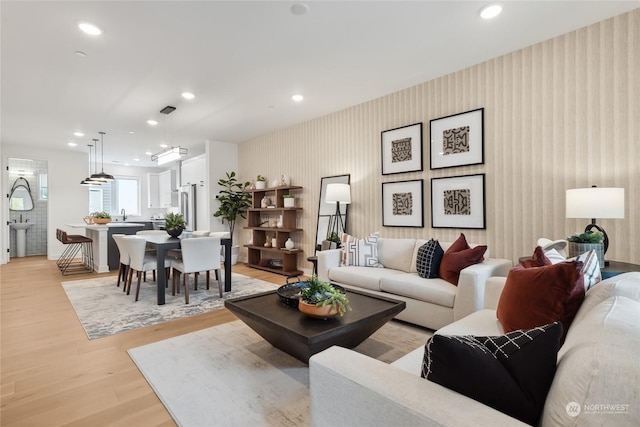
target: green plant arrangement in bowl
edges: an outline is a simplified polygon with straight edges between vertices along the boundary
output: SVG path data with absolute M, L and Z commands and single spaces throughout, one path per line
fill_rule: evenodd
M 583 233 L 577 233 L 567 238 L 569 257 L 576 257 L 591 250 L 594 250 L 599 260 L 600 268 L 605 268 L 604 253 L 604 234 L 599 231 L 591 232 L 593 231 L 587 231 Z
M 165 215 L 165 229 L 170 236 L 177 238 L 181 234 L 186 226 L 186 223 L 183 215 L 181 214 L 169 213 Z
M 302 290 L 301 298 L 298 306 L 299 310 L 310 317 L 321 318 L 326 318 L 333 317 L 337 315 L 343 316 L 346 312 L 351 310 L 347 296 L 339 290 L 335 288 L 328 282 L 320 280 L 317 276 L 313 276 L 307 281 L 307 285 Z
M 568 242 L 579 243 L 586 243 L 591 244 L 598 243 L 602 243 L 604 239 L 603 233 L 599 231 L 594 232 L 588 231 L 590 232 L 577 233 L 567 238 Z
M 109 213 L 103 211 L 101 212 L 95 212 L 91 215 L 95 224 L 106 224 L 111 222 L 111 217 Z

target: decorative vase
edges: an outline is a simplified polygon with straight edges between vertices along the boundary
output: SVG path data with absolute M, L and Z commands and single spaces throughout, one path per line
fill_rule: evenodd
M 177 227 L 170 229 L 166 229 L 166 232 L 172 237 L 176 238 L 180 236 L 184 229 L 183 227 Z
M 604 243 L 585 243 L 569 242 L 568 247 L 569 257 L 571 258 L 576 257 L 588 251 L 593 249 L 598 257 L 600 268 L 605 268 L 604 253 Z
M 291 208 L 295 207 L 295 199 L 291 197 L 289 198 L 285 198 L 283 199 L 285 208 Z
M 261 208 L 267 208 L 271 202 L 271 200 L 267 197 L 266 196 L 261 199 Z
M 275 237 L 271 239 L 271 245 L 273 248 L 277 248 L 277 240 Z
M 330 305 L 322 306 L 318 306 L 313 304 L 309 304 L 302 300 L 300 300 L 298 305 L 299 311 L 310 317 L 324 319 L 335 317 L 338 313 L 337 307 Z
M 295 246 L 295 245 L 291 238 L 289 237 L 285 243 L 285 247 L 290 250 L 294 248 Z
M 266 181 L 256 181 L 255 184 L 255 188 L 259 190 L 260 189 L 265 189 L 266 185 Z
M 278 228 L 283 228 L 283 217 L 284 216 L 280 215 L 277 221 L 276 226 Z

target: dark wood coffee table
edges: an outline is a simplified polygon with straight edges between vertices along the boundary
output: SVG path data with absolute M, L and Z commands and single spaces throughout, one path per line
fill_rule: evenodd
M 306 363 L 312 355 L 335 345 L 350 348 L 356 347 L 377 330 L 407 307 L 405 302 L 371 295 L 350 290 L 346 292 L 352 309 L 343 316 L 326 319 L 311 318 L 298 311 L 298 309 L 282 303 L 275 291 L 226 300 L 225 307 L 275 347 Z

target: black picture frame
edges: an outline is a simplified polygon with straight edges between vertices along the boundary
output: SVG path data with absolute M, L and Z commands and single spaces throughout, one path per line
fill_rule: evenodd
M 423 155 L 422 150 L 423 140 L 422 136 L 423 132 L 423 122 L 413 124 L 381 132 L 381 149 L 382 175 L 386 175 L 418 171 L 423 171 Z
M 486 229 L 485 174 L 473 174 L 450 177 L 431 178 L 431 228 Z
M 430 170 L 478 164 L 484 164 L 484 108 L 477 109 L 431 120 L 429 137 L 430 143 Z
M 383 210 L 382 214 L 383 226 L 392 227 L 409 227 L 424 228 L 424 179 L 413 180 L 382 183 L 382 200 Z

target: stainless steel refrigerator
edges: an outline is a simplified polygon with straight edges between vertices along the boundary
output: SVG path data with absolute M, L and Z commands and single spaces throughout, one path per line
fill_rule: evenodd
M 179 190 L 179 195 L 180 213 L 182 213 L 186 222 L 186 231 L 194 231 L 197 229 L 196 218 L 197 207 L 196 184 L 181 186 Z

